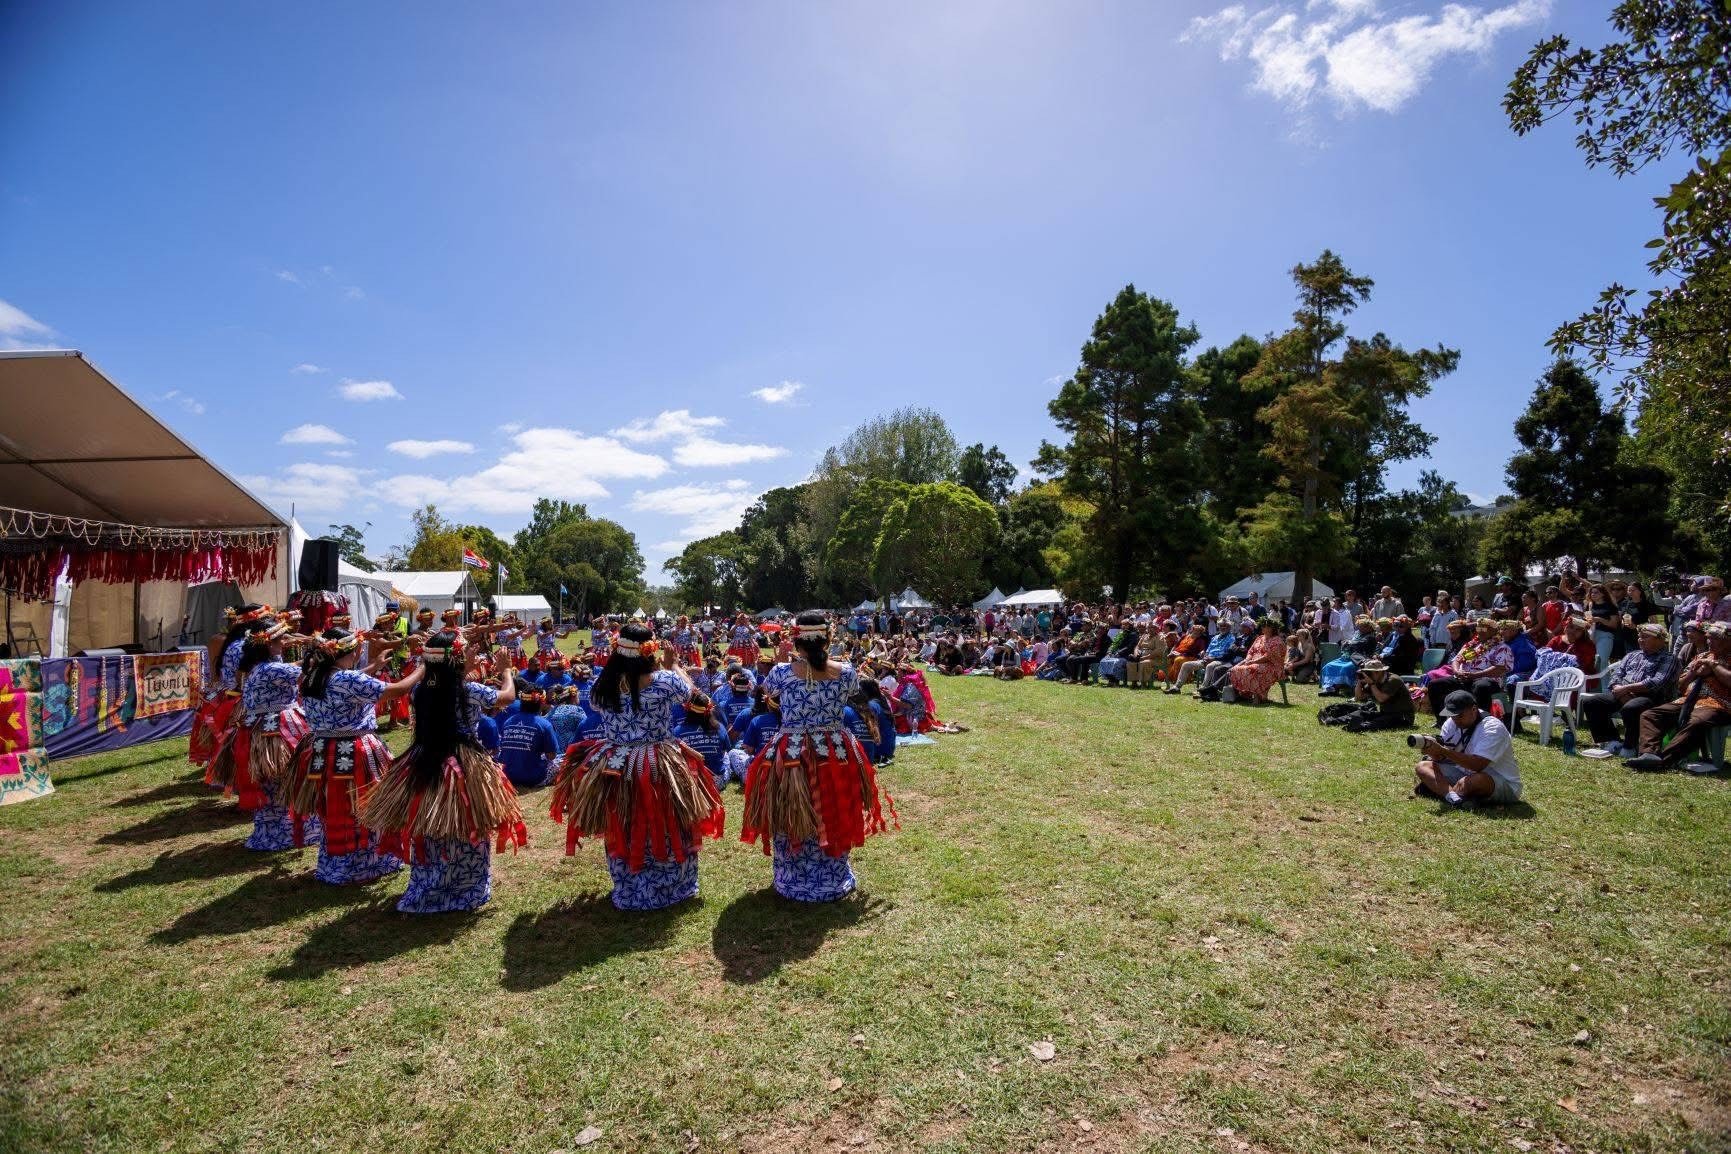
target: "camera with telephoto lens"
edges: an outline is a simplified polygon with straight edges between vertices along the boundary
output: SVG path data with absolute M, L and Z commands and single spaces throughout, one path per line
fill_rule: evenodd
M 1417 749 L 1422 748 L 1425 743 L 1429 739 L 1424 735 L 1410 733 L 1405 736 L 1406 744 L 1411 748 Z

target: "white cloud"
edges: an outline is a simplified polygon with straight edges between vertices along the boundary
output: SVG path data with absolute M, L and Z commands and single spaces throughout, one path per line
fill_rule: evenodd
M 354 454 L 352 451 L 344 449 L 331 449 L 326 451 L 326 456 L 330 458 L 344 460 L 353 458 Z
M 737 527 L 742 514 L 758 497 L 746 481 L 735 479 L 712 484 L 690 484 L 634 493 L 629 508 L 634 512 L 659 514 L 682 519 L 681 531 L 689 539 L 707 536 Z M 676 552 L 683 547 L 684 542 L 664 542 L 654 548 Z
M 361 288 L 352 285 L 344 287 L 343 295 L 345 299 L 354 300 L 364 299 L 365 294 Z
M 753 390 L 750 395 L 767 404 L 783 404 L 788 402 L 805 387 L 804 382 L 783 380 L 779 385 L 768 386 Z
M 345 400 L 357 402 L 366 402 L 384 400 L 402 400 L 403 396 L 390 381 L 382 380 L 359 381 L 345 380 L 340 385 L 340 393 Z
M 466 454 L 475 452 L 475 446 L 469 442 L 454 440 L 423 440 L 406 439 L 391 442 L 387 447 L 392 452 L 419 459 L 423 459 L 442 454 Z
M 1300 110 L 1309 106 L 1319 94 L 1327 94 L 1343 112 L 1366 108 L 1392 113 L 1399 110 L 1424 87 L 1438 63 L 1448 56 L 1485 53 L 1500 35 L 1547 17 L 1552 0 L 1519 0 L 1489 9 L 1450 2 L 1433 14 L 1386 17 L 1375 0 L 1309 0 L 1301 13 L 1293 3 L 1282 3 L 1252 11 L 1241 3 L 1193 20 L 1181 39 L 1217 42 L 1221 60 L 1249 59 L 1255 72 L 1253 88 Z
M 711 429 L 718 429 L 726 425 L 725 417 L 694 417 L 688 409 L 662 411 L 652 419 L 640 419 L 610 431 L 610 435 L 635 443 L 654 443 L 666 440 L 691 437 Z
M 521 422 L 511 421 L 497 426 L 497 431 L 503 434 L 510 435 L 514 435 L 520 432 L 524 427 Z
M 305 423 L 286 431 L 278 441 L 283 444 L 333 445 L 338 446 L 351 444 L 350 438 L 324 424 Z
M 54 330 L 5 300 L 0 299 L 0 350 L 21 351 L 55 347 L 51 345 L 40 343 L 41 339 L 55 336 Z
M 285 512 L 292 504 L 297 513 L 338 511 L 358 495 L 362 475 L 359 470 L 349 466 L 310 462 L 299 462 L 288 466 L 278 474 L 270 476 L 242 476 L 241 483 Z
M 291 372 L 297 374 L 321 374 L 327 370 L 313 363 L 300 363 L 292 368 Z
M 290 270 L 286 269 L 280 269 L 275 274 L 276 278 L 283 282 L 295 285 L 300 286 L 304 283 L 297 274 Z
M 784 447 L 761 444 L 721 442 L 707 437 L 698 436 L 689 438 L 674 448 L 672 456 L 677 464 L 689 467 L 706 467 L 729 466 L 774 459 L 786 455 L 787 451 Z
M 587 436 L 574 430 L 558 428 L 531 428 L 513 435 L 514 448 L 490 466 L 475 473 L 444 478 L 415 473 L 387 477 L 379 487 L 380 494 L 391 503 L 412 507 L 431 501 L 450 509 L 469 509 L 498 514 L 527 513 L 539 497 L 582 502 L 610 495 L 602 480 L 614 478 L 655 479 L 670 468 L 665 458 L 625 447 L 612 437 Z
M 203 415 L 207 407 L 199 400 L 183 393 L 179 390 L 170 390 L 157 399 L 164 402 L 172 401 L 178 404 L 180 408 L 194 415 Z

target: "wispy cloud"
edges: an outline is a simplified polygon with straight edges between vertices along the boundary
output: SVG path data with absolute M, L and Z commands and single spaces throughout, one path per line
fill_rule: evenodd
M 661 411 L 654 418 L 641 418 L 610 431 L 611 435 L 633 443 L 653 443 L 697 435 L 707 430 L 718 429 L 727 425 L 724 417 L 695 417 L 688 409 Z
M 475 446 L 468 442 L 448 439 L 438 440 L 425 440 L 405 439 L 391 442 L 387 447 L 390 452 L 419 459 L 445 454 L 469 454 L 475 452 Z
M 315 364 L 302 362 L 293 367 L 290 371 L 296 374 L 304 374 L 308 375 L 317 374 L 321 374 L 327 371 L 327 370 Z
M 508 421 L 497 426 L 497 431 L 506 435 L 514 435 L 522 430 L 524 427 L 522 423 L 517 421 Z
M 786 455 L 787 450 L 783 447 L 764 444 L 723 442 L 711 438 L 698 436 L 689 438 L 674 448 L 672 455 L 677 464 L 689 467 L 707 467 L 730 466 L 775 459 Z
M 261 497 L 285 511 L 292 505 L 298 513 L 338 511 L 360 494 L 362 472 L 350 466 L 312 462 L 300 462 L 288 466 L 276 475 L 241 476 L 241 482 Z
M 666 515 L 684 520 L 680 532 L 691 538 L 709 536 L 737 526 L 741 516 L 758 496 L 744 480 L 734 479 L 711 484 L 688 484 L 634 493 L 629 508 L 634 512 Z M 676 552 L 684 542 L 662 542 Z
M 345 299 L 352 300 L 357 300 L 364 299 L 366 294 L 360 287 L 351 285 L 343 288 L 343 295 Z
M 305 423 L 284 432 L 278 441 L 282 444 L 331 445 L 340 446 L 350 444 L 351 439 L 325 424 Z
M 344 449 L 328 449 L 325 454 L 328 458 L 345 460 L 353 458 L 354 454 L 352 451 Z
M 185 411 L 194 415 L 202 415 L 207 411 L 204 403 L 197 399 L 188 395 L 177 389 L 172 389 L 157 398 L 160 402 L 166 403 L 171 402 L 176 404 Z
M 775 405 L 787 403 L 806 387 L 802 381 L 784 381 L 777 385 L 764 387 L 753 390 L 750 395 L 767 404 Z
M 1342 112 L 1366 109 L 1395 113 L 1420 92 L 1439 63 L 1447 57 L 1485 53 L 1502 34 L 1544 19 L 1550 12 L 1552 0 L 1520 0 L 1489 8 L 1450 3 L 1433 12 L 1399 16 L 1385 15 L 1376 0 L 1308 0 L 1301 9 L 1296 3 L 1279 3 L 1254 10 L 1237 3 L 1191 22 L 1182 40 L 1216 43 L 1222 61 L 1249 60 L 1253 69 L 1252 88 L 1302 111 L 1326 94 Z
M 275 272 L 275 277 L 280 281 L 290 284 L 304 287 L 304 283 L 300 277 L 294 272 L 288 269 L 280 269 Z
M 0 350 L 17 351 L 54 347 L 43 343 L 42 339 L 53 337 L 56 333 L 51 327 L 41 322 L 5 300 L 0 299 Z
M 340 395 L 346 400 L 354 402 L 368 402 L 384 400 L 402 400 L 403 396 L 390 381 L 384 380 L 355 381 L 344 379 L 339 388 Z
M 377 489 L 387 501 L 410 508 L 431 501 L 446 509 L 470 509 L 499 514 L 527 513 L 539 497 L 585 502 L 610 495 L 601 481 L 614 478 L 653 479 L 661 476 L 670 468 L 665 458 L 626 447 L 613 437 L 588 436 L 574 430 L 559 428 L 530 428 L 513 436 L 514 448 L 490 466 L 475 473 L 443 478 L 424 474 L 401 474 L 384 479 Z

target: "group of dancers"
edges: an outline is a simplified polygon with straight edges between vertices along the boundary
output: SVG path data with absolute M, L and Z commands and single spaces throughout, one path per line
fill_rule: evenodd
M 270 853 L 317 844 L 316 880 L 330 884 L 366 883 L 409 867 L 409 886 L 396 908 L 409 914 L 471 910 L 490 900 L 492 852 L 527 845 L 528 833 L 516 789 L 481 741 L 482 717 L 517 700 L 516 659 L 491 660 L 492 642 L 509 651 L 528 632 L 512 618 L 463 626 L 455 610 L 439 625 L 423 610 L 413 633 L 391 612 L 360 632 L 339 616 L 326 629 L 301 633 L 299 616 L 251 604 L 236 612 L 226 633 L 211 642 L 215 674 L 196 720 L 188 757 L 254 817 L 247 848 Z M 674 734 L 675 711 L 689 716 L 710 705 L 679 661 L 666 660 L 650 628 L 626 622 L 613 634 L 596 634 L 590 660 L 600 667 L 588 697 L 598 723 L 562 753 L 551 791 L 551 818 L 565 824 L 567 855 L 587 836 L 603 841 L 618 909 L 655 910 L 697 895 L 701 843 L 724 834 L 723 799 L 705 756 Z M 775 889 L 795 901 L 834 901 L 856 888 L 850 852 L 898 822 L 892 799 L 878 787 L 873 759 L 847 724 L 860 683 L 852 665 L 831 659 L 829 616 L 810 610 L 796 618 L 790 652 L 763 680 L 778 702 L 778 722 L 745 768 L 742 840 L 772 856 Z M 404 719 L 404 706 L 414 725 L 409 749 L 394 759 L 377 733 L 380 717 Z

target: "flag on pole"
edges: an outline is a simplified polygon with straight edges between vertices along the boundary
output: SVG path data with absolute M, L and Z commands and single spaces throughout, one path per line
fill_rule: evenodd
M 562 581 L 559 586 L 559 592 L 561 596 L 567 595 L 567 590 L 565 585 Z
M 470 549 L 464 548 L 462 556 L 462 564 L 466 567 L 485 570 L 490 568 L 489 562 Z

